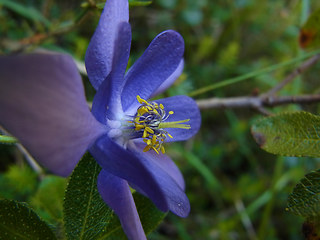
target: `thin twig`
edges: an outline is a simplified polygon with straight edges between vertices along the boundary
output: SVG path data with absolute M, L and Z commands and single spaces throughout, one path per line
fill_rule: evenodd
M 0 45 L 3 49 L 4 48 L 10 49 L 12 53 L 17 53 L 22 52 L 31 47 L 35 45 L 38 45 L 42 43 L 46 40 L 50 38 L 59 36 L 67 33 L 72 31 L 75 28 L 81 24 L 88 15 L 89 11 L 94 8 L 89 4 L 88 3 L 88 7 L 84 9 L 83 10 L 76 19 L 76 20 L 71 23 L 70 25 L 56 29 L 56 30 L 46 33 L 37 33 L 30 37 L 24 38 L 18 41 L 14 41 L 7 39 L 3 39 L 0 41 Z
M 318 54 L 305 61 L 297 68 L 282 81 L 277 85 L 273 88 L 264 94 L 264 96 L 273 96 L 285 86 L 292 81 L 299 75 L 301 74 L 312 66 L 318 61 L 320 60 L 320 54 Z
M 226 108 L 247 108 L 260 109 L 266 107 L 273 107 L 281 105 L 292 104 L 309 104 L 313 103 L 320 102 L 320 93 L 315 95 L 311 95 L 289 96 L 274 97 L 254 96 L 255 97 L 249 96 L 240 97 L 224 98 L 213 98 L 201 100 L 197 100 L 198 105 L 201 110 L 217 108 L 217 109 Z
M 320 54 L 318 54 L 305 61 L 282 81 L 272 89 L 258 96 L 247 96 L 224 98 L 213 98 L 201 100 L 197 101 L 199 108 L 203 110 L 207 109 L 220 108 L 251 108 L 256 110 L 265 115 L 270 115 L 270 112 L 264 107 L 274 107 L 279 105 L 292 104 L 309 104 L 313 103 L 320 102 L 320 94 L 311 95 L 291 96 L 287 96 L 275 97 L 275 94 L 279 91 L 296 77 L 308 69 L 320 60 Z
M 242 223 L 247 231 L 249 239 L 254 240 L 258 239 L 257 238 L 256 233 L 254 229 L 253 225 L 249 216 L 244 205 L 243 201 L 240 198 L 235 200 L 235 205 L 236 209 L 239 214 L 241 218 Z
M 20 143 L 17 143 L 16 145 L 19 150 L 24 156 L 26 160 L 30 166 L 37 174 L 40 178 L 41 179 L 42 179 L 44 175 L 44 171 L 43 170 L 33 157 L 30 154 Z
M 303 60 L 312 56 L 315 56 L 315 54 L 319 54 L 319 50 L 312 52 L 306 54 L 284 62 L 275 64 L 261 69 L 250 72 L 249 73 L 234 77 L 217 82 L 199 89 L 195 90 L 188 94 L 191 97 L 193 97 L 213 90 L 219 88 L 227 86 L 233 84 L 238 83 L 242 81 L 247 80 L 251 78 L 259 76 L 266 73 L 272 72 L 280 68 L 282 68 L 299 62 L 299 63 Z
M 44 170 L 41 167 L 31 155 L 20 143 L 15 143 L 15 144 L 19 150 L 24 156 L 26 160 L 30 166 L 38 175 L 40 179 L 42 179 L 44 174 Z M 2 133 L 6 135 L 10 136 L 10 135 L 1 125 L 0 128 L 0 133 Z

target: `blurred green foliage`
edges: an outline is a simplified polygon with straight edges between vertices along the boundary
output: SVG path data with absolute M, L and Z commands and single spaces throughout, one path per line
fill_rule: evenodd
M 224 110 L 207 110 L 202 112 L 202 129 L 196 137 L 187 142 L 171 144 L 167 152 L 176 162 L 182 171 L 186 181 L 186 191 L 191 203 L 191 212 L 188 218 L 182 219 L 170 214 L 150 238 L 156 240 L 175 239 L 302 239 L 301 226 L 303 219 L 291 214 L 285 210 L 288 196 L 304 174 L 320 167 L 320 159 L 279 157 L 266 153 L 259 148 L 250 134 L 250 125 L 261 116 L 257 113 L 248 109 L 234 110 Z M 288 61 L 301 55 L 302 51 L 298 43 L 299 30 L 312 10 L 320 7 L 320 2 L 304 0 L 236 0 L 232 1 L 192 0 L 155 0 L 148 6 L 130 8 L 130 21 L 133 31 L 133 38 L 130 63 L 134 62 L 157 34 L 166 29 L 174 29 L 180 32 L 185 40 L 185 67 L 184 72 L 174 85 L 162 95 L 167 96 L 186 94 L 198 89 L 229 78 L 246 74 L 277 63 Z M 86 48 L 98 22 L 101 9 L 93 7 L 84 7 L 83 0 L 0 0 L 0 54 L 5 54 L 42 48 L 70 53 L 78 62 L 83 63 Z M 57 180 L 57 186 L 49 184 L 47 178 L 41 181 L 27 166 L 21 164 L 21 156 L 15 152 L 14 146 L 0 145 L 1 163 L 0 196 L 29 202 L 39 214 L 43 211 L 41 204 L 48 200 L 41 197 L 41 190 L 47 183 L 50 193 L 57 187 L 57 193 L 52 199 L 62 198 L 61 194 L 62 180 Z M 196 99 L 211 97 L 226 97 L 257 94 L 266 91 L 279 82 L 296 66 L 290 65 L 244 81 L 195 96 Z M 282 90 L 280 95 L 307 94 L 320 93 L 319 78 L 320 65 L 318 64 Z M 319 112 L 319 105 L 278 107 L 270 111 L 278 112 L 301 109 L 315 113 Z M 88 101 L 92 100 L 94 91 L 85 75 L 83 75 Z M 60 219 L 61 210 L 58 203 L 54 208 L 57 215 L 41 216 L 51 219 L 52 223 Z M 105 3 L 100 0 L 96 3 Z

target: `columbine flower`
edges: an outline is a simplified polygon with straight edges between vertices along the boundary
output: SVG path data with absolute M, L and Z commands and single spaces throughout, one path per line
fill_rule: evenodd
M 198 131 L 200 124 L 200 115 L 196 104 L 190 97 L 178 96 L 152 101 L 146 100 L 168 88 L 182 71 L 184 45 L 182 37 L 176 32 L 171 30 L 163 32 L 156 37 L 135 64 L 125 73 L 131 45 L 131 30 L 128 20 L 128 0 L 108 0 L 97 28 L 88 48 L 85 61 L 90 81 L 97 91 L 92 106 L 92 114 L 88 109 L 80 76 L 70 56 L 59 54 L 45 54 L 39 53 L 6 57 L 0 57 L 0 124 L 16 137 L 42 165 L 58 175 L 68 176 L 87 149 L 103 168 L 98 178 L 98 189 L 105 202 L 116 212 L 129 239 L 146 239 L 138 216 L 129 185 L 152 200 L 161 211 L 171 211 L 180 217 L 186 217 L 190 209 L 189 202 L 184 192 L 184 180 L 179 170 L 173 162 L 165 153 L 164 143 L 168 142 L 186 140 Z

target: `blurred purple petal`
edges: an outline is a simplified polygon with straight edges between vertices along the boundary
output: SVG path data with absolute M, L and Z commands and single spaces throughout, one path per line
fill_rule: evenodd
M 113 209 L 118 216 L 120 220 L 123 229 L 127 236 L 131 240 L 141 240 L 146 239 L 146 237 L 140 221 L 138 213 L 135 205 L 134 200 L 127 182 L 126 181 L 111 174 L 104 170 L 102 170 L 98 177 L 98 190 L 103 200 L 107 203 L 109 207 Z
M 182 58 L 184 50 L 184 40 L 180 34 L 172 30 L 168 30 L 159 34 L 152 42 L 140 58 L 135 62 L 126 75 L 126 83 L 122 93 L 122 105 L 125 112 L 132 104 L 136 104 L 136 96 L 139 95 L 144 99 L 149 99 L 153 92 L 157 90 L 163 82 L 169 78 L 176 70 Z
M 169 78 L 162 83 L 159 87 L 150 97 L 151 98 L 160 94 L 163 92 L 173 84 L 178 77 L 182 74 L 184 65 L 184 60 L 182 59 L 179 64 L 175 71 L 172 74 Z
M 104 124 L 106 123 L 106 117 L 110 119 L 114 119 L 116 115 L 118 115 L 120 110 L 122 113 L 121 104 L 121 91 L 124 85 L 124 76 L 128 61 L 130 52 L 131 38 L 131 28 L 129 23 L 121 22 L 119 26 L 117 39 L 115 43 L 115 47 L 117 50 L 114 54 L 112 64 L 112 70 L 105 80 L 100 86 L 94 98 L 92 108 L 92 112 L 95 117 L 99 121 Z
M 86 67 L 89 79 L 90 79 L 91 83 L 95 89 L 98 89 L 100 85 L 110 72 L 112 67 L 112 61 L 114 53 L 117 49 L 115 46 L 115 41 L 117 36 L 119 23 L 124 22 L 128 22 L 129 18 L 129 13 L 128 0 L 108 0 L 102 13 L 100 18 L 99 23 L 93 36 L 90 42 L 86 53 L 85 60 Z
M 186 140 L 190 138 L 195 135 L 198 131 L 200 127 L 201 121 L 201 117 L 199 109 L 196 103 L 192 98 L 185 96 L 175 96 L 171 97 L 157 100 L 154 102 L 162 103 L 166 111 L 166 112 L 173 111 L 175 114 L 170 115 L 166 122 L 170 122 L 179 121 L 187 119 L 191 119 L 185 123 L 191 126 L 191 129 L 167 128 L 166 127 L 166 131 L 174 137 L 172 138 L 167 137 L 166 142 L 170 142 Z
M 166 211 L 170 210 L 177 215 L 182 217 L 186 217 L 190 210 L 190 205 L 187 197 L 183 191 L 172 177 L 158 165 L 153 162 L 157 160 L 142 152 L 138 153 L 137 149 L 127 150 L 124 149 L 116 143 L 111 140 L 106 136 L 104 136 L 97 140 L 90 150 L 91 153 L 100 165 L 109 172 L 114 175 L 124 179 L 136 186 L 137 186 L 148 196 L 161 211 Z
M 86 150 L 94 141 L 98 136 L 104 133 L 104 127 L 97 122 L 90 112 L 85 97 L 81 78 L 75 65 L 71 57 L 60 54 L 46 54 L 35 54 L 0 57 L 0 117 L 1 115 L 0 124 L 12 134 L 18 138 L 21 142 L 37 160 L 44 166 L 56 174 L 63 176 L 69 175 Z

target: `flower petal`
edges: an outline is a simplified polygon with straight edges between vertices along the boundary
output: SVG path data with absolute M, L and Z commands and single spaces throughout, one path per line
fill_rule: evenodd
M 132 104 L 136 104 L 136 96 L 139 95 L 144 99 L 148 99 L 160 86 L 164 82 L 175 72 L 182 59 L 184 48 L 184 42 L 182 36 L 178 33 L 172 30 L 168 30 L 159 34 L 151 43 L 142 56 L 135 62 L 126 75 L 126 83 L 122 95 L 122 102 L 123 110 L 126 111 Z
M 28 150 L 32 156 L 44 166 L 56 174 L 64 176 L 69 175 L 90 144 L 100 135 L 104 133 L 104 128 L 94 118 L 90 112 L 84 95 L 84 91 L 81 78 L 75 65 L 71 57 L 66 55 L 49 53 L 43 54 L 37 54 L 21 55 L 5 57 L 0 57 L 0 124 L 12 134 L 17 137 L 20 141 Z
M 185 190 L 185 182 L 182 174 L 179 169 L 169 156 L 165 154 L 158 154 L 154 151 L 149 151 L 144 153 L 144 154 L 149 155 L 148 158 L 149 159 L 155 164 L 156 164 L 170 175 L 176 182 L 182 190 Z M 136 141 L 136 145 L 137 147 L 136 151 L 138 152 L 142 152 L 146 145 L 141 143 L 140 141 Z
M 182 59 L 179 64 L 175 71 L 171 74 L 171 76 L 162 83 L 159 87 L 150 97 L 151 98 L 160 94 L 163 92 L 173 84 L 178 77 L 182 74 L 184 65 L 184 60 Z
M 115 44 L 117 51 L 116 50 L 113 57 L 112 66 L 113 66 L 111 71 L 104 82 L 100 85 L 98 90 L 94 98 L 92 108 L 92 112 L 96 119 L 105 125 L 106 120 L 106 116 L 109 119 L 115 119 L 117 114 L 118 115 L 120 111 L 122 114 L 121 98 L 120 94 L 122 89 L 124 85 L 124 76 L 128 61 L 130 52 L 131 38 L 131 28 L 129 23 L 123 22 L 119 24 L 117 40 Z
M 169 134 L 173 136 L 173 138 L 167 138 L 165 142 L 179 141 L 186 140 L 195 135 L 198 131 L 200 127 L 201 121 L 201 117 L 200 112 L 198 106 L 195 101 L 191 98 L 186 96 L 175 96 L 171 97 L 157 100 L 154 102 L 162 103 L 166 112 L 173 111 L 174 113 L 165 121 L 167 122 L 182 121 L 180 120 L 191 119 L 185 123 L 191 126 L 191 129 L 171 128 L 166 128 L 166 130 Z
M 150 161 L 150 156 L 142 152 L 140 153 L 134 151 L 126 150 L 114 142 L 110 140 L 107 136 L 103 136 L 91 147 L 90 152 L 101 166 L 109 172 L 114 175 L 124 179 L 141 189 L 154 203 L 161 211 L 166 211 L 170 210 L 177 215 L 182 217 L 186 217 L 190 210 L 190 204 L 184 192 L 178 185 L 175 180 L 160 167 L 152 161 Z
M 104 80 L 110 72 L 112 67 L 112 61 L 114 53 L 117 49 L 115 46 L 115 41 L 118 33 L 118 29 L 119 23 L 124 22 L 128 22 L 129 18 L 129 13 L 128 0 L 108 0 L 106 3 L 103 11 L 100 18 L 99 23 L 93 36 L 90 42 L 86 53 L 85 60 L 86 67 L 89 79 L 90 79 L 91 83 L 96 90 L 99 86 Z
M 147 164 L 149 171 L 154 171 L 154 174 L 157 175 L 157 180 L 160 185 L 164 191 L 168 201 L 169 210 L 180 217 L 184 217 L 188 216 L 190 210 L 190 206 L 189 201 L 184 192 L 184 181 L 182 176 L 179 170 L 169 157 L 163 154 L 158 154 L 151 152 L 146 153 L 141 151 L 139 148 L 135 148 L 130 151 L 136 156 L 137 159 L 143 159 Z M 143 193 L 147 194 L 148 197 L 152 199 L 149 194 L 142 189 Z M 172 183 L 172 180 L 179 185 L 177 186 Z M 166 162 L 161 162 L 163 160 Z
M 169 174 L 176 182 L 182 190 L 185 190 L 185 184 L 183 176 L 180 171 L 178 167 L 176 165 L 171 159 L 168 155 L 164 154 L 159 154 L 159 155 L 154 151 L 150 151 L 146 154 L 150 154 L 149 160 L 150 159 L 152 159 L 155 164 L 156 164 Z
M 140 219 L 135 205 L 134 200 L 127 182 L 124 180 L 111 174 L 104 170 L 102 170 L 98 177 L 98 190 L 102 198 L 107 204 L 111 208 L 115 211 L 119 218 L 123 229 L 127 236 L 131 240 L 141 240 L 146 239 L 146 237 L 140 221 Z

